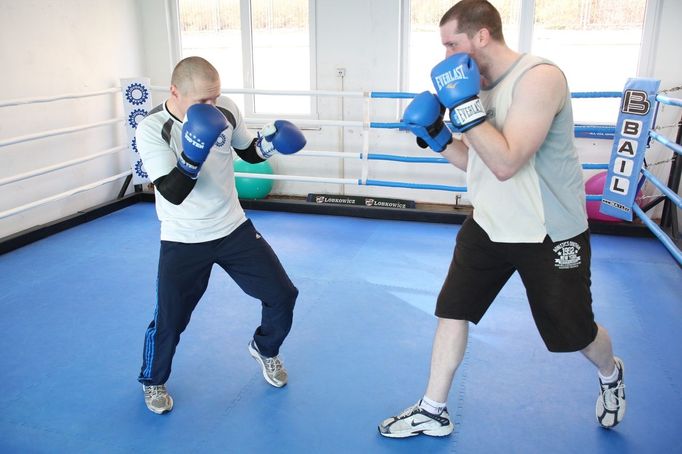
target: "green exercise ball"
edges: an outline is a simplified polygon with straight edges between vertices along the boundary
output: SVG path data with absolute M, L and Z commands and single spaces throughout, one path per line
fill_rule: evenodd
M 246 199 L 261 199 L 266 197 L 272 189 L 273 184 L 273 180 L 267 179 L 263 179 L 236 177 L 236 187 L 239 198 Z M 266 161 L 254 164 L 249 163 L 241 159 L 234 160 L 234 172 L 265 174 L 273 174 L 273 170 L 270 164 Z

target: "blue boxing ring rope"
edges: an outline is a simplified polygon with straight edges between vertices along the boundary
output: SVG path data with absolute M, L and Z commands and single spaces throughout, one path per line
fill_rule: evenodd
M 646 169 L 641 170 L 642 178 L 651 182 L 663 195 L 645 207 L 633 206 L 633 210 L 642 221 L 670 252 L 682 266 L 682 254 L 679 249 L 679 234 L 677 224 L 677 214 L 674 207 L 680 208 L 680 198 L 676 193 L 679 187 L 682 164 L 678 156 L 682 151 L 681 141 L 682 127 L 681 121 L 676 143 L 654 131 L 649 132 L 650 140 L 654 140 L 671 149 L 674 153 L 669 180 L 667 185 L 658 180 Z M 371 179 L 367 177 L 369 161 L 389 161 L 407 163 L 432 164 L 447 164 L 447 160 L 440 157 L 419 157 L 369 152 L 368 134 L 364 134 L 364 142 L 361 152 L 308 151 L 304 150 L 297 154 L 303 156 L 334 157 L 344 159 L 360 159 L 362 166 L 362 176 L 358 178 L 327 178 L 307 176 L 275 175 L 235 172 L 236 177 L 280 180 L 315 182 L 369 186 L 402 188 L 456 192 L 467 192 L 466 186 L 416 183 Z M 362 121 L 299 120 L 302 123 L 320 125 L 361 127 L 365 133 L 370 129 L 389 129 L 406 130 L 407 126 L 402 122 L 387 122 L 369 121 L 369 99 L 410 99 L 415 97 L 418 93 L 377 91 L 365 92 L 299 91 L 257 90 L 251 89 L 228 89 L 221 92 L 225 94 L 236 93 L 258 95 L 331 96 L 364 98 L 364 117 Z M 615 135 L 615 125 L 575 124 L 574 129 L 574 137 L 613 140 Z M 595 92 L 572 92 L 570 96 L 574 99 L 597 98 L 622 98 L 622 92 L 607 91 Z M 665 200 L 663 217 L 659 226 L 643 213 Z M 659 94 L 655 97 L 658 104 L 682 107 L 682 100 Z M 608 163 L 585 163 L 581 166 L 586 170 L 608 170 Z M 602 201 L 602 195 L 586 195 L 586 201 Z M 260 119 L 253 121 L 264 122 L 274 119 Z M 158 90 L 166 87 L 150 87 Z
M 360 186 L 374 186 L 457 192 L 467 192 L 466 186 L 457 186 L 402 182 L 361 178 L 356 180 L 345 180 L 333 179 L 332 183 L 353 184 Z M 450 164 L 445 158 L 431 157 L 415 157 L 376 153 L 363 152 L 355 154 L 344 153 L 344 156 L 326 152 L 324 156 L 332 156 L 348 158 L 354 157 L 369 161 L 373 160 L 412 163 Z M 582 138 L 612 139 L 614 135 L 615 125 L 575 125 L 575 136 Z M 382 92 L 365 92 L 363 96 L 370 99 L 410 99 L 415 97 L 418 93 L 400 92 Z M 619 98 L 623 94 L 619 92 L 575 92 L 570 95 L 574 98 Z M 407 130 L 407 125 L 402 122 L 367 122 L 366 127 L 376 129 L 390 129 Z M 269 175 L 246 173 L 235 173 L 239 177 L 270 179 L 278 179 L 276 175 Z M 585 170 L 608 169 L 608 163 L 586 163 L 581 165 Z M 245 90 L 238 90 L 239 93 L 278 93 L 273 91 Z M 323 181 L 319 178 L 312 177 L 306 180 L 295 178 L 300 181 Z M 587 200 L 601 200 L 601 196 L 588 196 Z M 313 156 L 315 152 L 305 153 L 298 153 L 302 155 Z M 358 96 L 358 93 L 346 93 L 351 96 Z M 330 91 L 317 94 L 330 95 Z M 234 93 L 230 90 L 225 92 Z
M 325 182 L 340 184 L 354 184 L 360 186 L 374 186 L 457 192 L 467 192 L 466 186 L 457 186 L 414 183 L 372 179 L 366 178 L 367 170 L 365 165 L 361 179 L 307 177 L 270 175 L 241 172 L 235 173 L 237 177 L 274 180 L 285 179 L 293 181 Z M 381 91 L 359 92 L 307 91 L 288 91 L 241 89 L 223 89 L 223 93 L 284 95 L 333 96 L 360 97 L 366 100 L 373 99 L 412 99 L 419 93 Z M 298 152 L 302 156 L 336 157 L 345 159 L 352 158 L 358 158 L 365 163 L 369 161 L 389 161 L 407 163 L 434 164 L 448 164 L 447 159 L 436 157 L 417 157 L 378 153 L 370 153 L 367 144 L 360 153 L 318 152 Z M 388 129 L 407 130 L 407 125 L 402 122 L 381 122 L 369 121 L 366 115 L 365 121 L 361 122 L 346 121 L 338 122 L 332 122 L 325 120 L 305 121 L 305 123 L 321 125 L 356 126 L 366 129 Z M 614 138 L 615 125 L 586 125 L 576 124 L 574 129 L 576 138 L 591 138 L 609 140 Z M 572 92 L 571 97 L 576 99 L 595 98 L 620 98 L 623 93 L 612 91 L 600 91 L 596 92 Z M 608 168 L 608 163 L 586 163 L 581 166 L 586 170 L 603 170 Z M 588 196 L 587 200 L 601 200 L 600 196 Z M 152 87 L 152 89 L 166 89 L 163 87 Z M 269 119 L 264 119 L 260 121 L 269 121 Z
M 319 151 L 298 152 L 298 156 L 334 157 L 344 159 L 359 158 L 363 164 L 361 178 L 327 178 L 235 172 L 236 177 L 246 178 L 347 184 L 362 186 L 375 186 L 456 192 L 466 192 L 466 186 L 455 186 L 400 182 L 367 178 L 367 163 L 372 160 L 411 163 L 421 163 L 444 164 L 447 160 L 436 157 L 414 157 L 374 153 L 370 153 L 366 134 L 362 151 L 358 153 Z M 418 93 L 378 91 L 363 92 L 315 90 L 308 91 L 296 90 L 285 91 L 256 89 L 222 89 L 223 94 L 279 95 L 300 96 L 339 96 L 365 99 L 365 113 L 363 121 L 300 120 L 296 122 L 310 125 L 359 127 L 366 131 L 370 129 L 391 129 L 406 130 L 406 124 L 401 122 L 378 122 L 370 121 L 367 108 L 369 99 L 410 99 L 415 97 Z M 575 125 L 575 137 L 602 139 L 613 139 L 615 125 Z M 576 92 L 570 94 L 574 98 L 615 98 L 623 96 L 621 92 Z M 584 164 L 583 169 L 606 169 L 608 164 Z M 246 121 L 263 123 L 276 120 L 273 118 L 262 118 L 251 120 L 247 118 Z M 167 91 L 167 87 L 151 86 L 152 90 Z
M 635 204 L 631 207 L 637 216 L 661 242 L 678 263 L 682 267 L 682 253 L 680 249 L 680 237 L 678 223 L 677 209 L 682 208 L 682 199 L 678 194 L 682 170 L 682 162 L 680 158 L 682 154 L 682 118 L 678 123 L 677 137 L 675 142 L 652 130 L 648 133 L 649 139 L 658 142 L 673 152 L 672 162 L 667 185 L 660 181 L 646 168 L 641 169 L 641 176 L 663 193 L 655 201 L 641 208 Z M 664 202 L 663 214 L 658 225 L 644 213 L 662 201 Z M 682 108 L 682 100 L 659 94 L 655 97 L 658 105 L 663 104 Z

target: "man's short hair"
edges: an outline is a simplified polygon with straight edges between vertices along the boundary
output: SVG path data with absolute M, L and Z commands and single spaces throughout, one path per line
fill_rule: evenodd
M 492 39 L 498 41 L 504 42 L 501 17 L 498 11 L 492 4 L 485 0 L 461 0 L 449 9 L 443 16 L 439 24 L 441 27 L 452 20 L 456 20 L 458 33 L 466 33 L 469 39 L 482 28 L 486 28 L 489 32 Z
M 172 73 L 171 80 L 171 84 L 176 86 L 181 93 L 186 94 L 193 89 L 195 80 L 204 80 L 213 81 L 219 79 L 219 74 L 215 67 L 204 58 L 196 56 L 192 56 L 183 59 L 176 65 Z

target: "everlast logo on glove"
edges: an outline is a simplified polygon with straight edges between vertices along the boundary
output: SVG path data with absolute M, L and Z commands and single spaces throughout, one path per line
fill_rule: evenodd
M 469 78 L 466 75 L 464 70 L 463 65 L 459 65 L 451 70 L 441 74 L 435 75 L 433 78 L 437 85 L 437 90 L 441 90 L 443 87 L 454 88 L 454 85 L 448 85 L 459 80 L 465 80 Z
M 451 110 L 451 117 L 456 115 L 456 117 L 459 123 L 466 123 L 472 119 L 481 118 L 485 116 L 485 111 L 479 99 L 477 98 L 467 103 L 457 106 Z
M 456 132 L 463 133 L 485 121 L 486 115 L 478 97 L 480 86 L 480 74 L 475 61 L 467 53 L 458 53 L 450 56 L 435 66 L 431 72 L 432 81 L 437 91 L 437 97 L 441 104 L 450 110 L 450 118 L 453 128 Z

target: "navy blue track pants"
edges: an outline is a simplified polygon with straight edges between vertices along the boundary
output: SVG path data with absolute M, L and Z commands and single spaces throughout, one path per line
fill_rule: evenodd
M 152 321 L 146 330 L 141 372 L 138 380 L 145 385 L 165 384 L 170 374 L 172 360 L 181 334 L 188 324 L 192 313 L 207 287 L 212 267 L 217 264 L 224 269 L 244 292 L 262 302 L 261 324 L 254 333 L 254 339 L 261 354 L 270 357 L 278 355 L 280 347 L 290 330 L 293 318 L 293 311 L 298 291 L 287 275 L 275 253 L 267 242 L 255 229 L 251 221 L 247 220 L 228 236 L 217 240 L 193 244 L 161 241 L 157 288 L 157 303 Z

